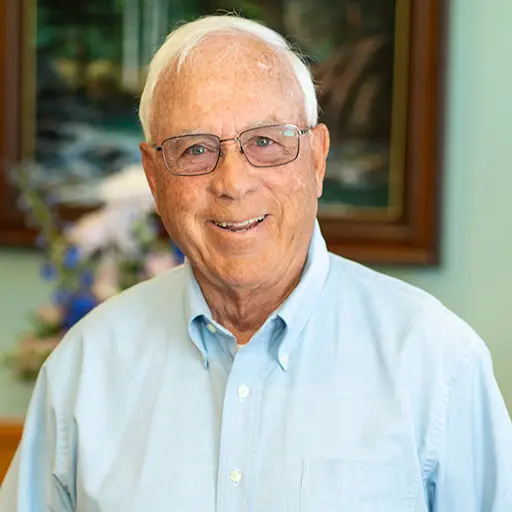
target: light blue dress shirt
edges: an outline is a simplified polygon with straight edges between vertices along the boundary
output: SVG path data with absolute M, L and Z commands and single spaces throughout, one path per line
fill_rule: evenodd
M 72 329 L 45 364 L 38 379 L 28 413 L 23 439 L 0 493 L 1 512 L 394 512 L 512 512 L 512 425 L 494 377 L 488 350 L 478 336 L 464 323 L 425 292 L 328 253 L 317 224 L 310 247 L 306 267 L 299 285 L 248 344 L 238 351 L 234 337 L 213 319 L 188 264 L 137 286 L 103 304 Z

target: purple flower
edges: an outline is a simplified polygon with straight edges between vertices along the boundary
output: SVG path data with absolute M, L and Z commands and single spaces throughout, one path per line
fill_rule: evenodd
M 55 279 L 57 275 L 56 268 L 51 263 L 47 262 L 43 266 L 41 270 L 41 274 L 44 279 L 49 280 L 53 280 Z
M 90 292 L 73 295 L 66 305 L 64 313 L 63 326 L 66 330 L 69 329 L 79 321 L 93 309 L 97 306 L 97 302 L 94 296 Z
M 75 246 L 71 246 L 66 249 L 64 256 L 64 260 L 63 263 L 66 268 L 73 268 L 77 266 L 80 261 L 80 255 L 79 248 Z
M 92 285 L 94 281 L 94 275 L 92 271 L 88 270 L 83 272 L 80 276 L 80 283 L 83 288 L 89 289 Z
M 60 306 L 65 306 L 70 299 L 71 295 L 70 291 L 65 289 L 59 288 L 54 292 L 53 297 L 53 299 L 56 304 Z

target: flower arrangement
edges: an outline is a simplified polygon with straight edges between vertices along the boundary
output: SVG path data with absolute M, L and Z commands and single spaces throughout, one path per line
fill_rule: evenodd
M 173 244 L 162 240 L 153 204 L 153 200 L 142 170 L 139 166 L 132 166 L 103 180 L 97 193 L 102 204 L 101 208 L 84 215 L 75 223 L 64 227 L 58 218 L 55 198 L 35 183 L 33 166 L 27 166 L 16 170 L 16 184 L 21 192 L 20 203 L 28 219 L 39 230 L 38 245 L 44 250 L 45 260 L 41 273 L 43 278 L 52 282 L 53 288 L 52 301 L 33 312 L 29 330 L 21 336 L 20 342 L 14 352 L 6 355 L 4 359 L 23 379 L 34 380 L 45 359 L 58 344 L 65 332 L 100 303 L 136 283 L 164 272 L 182 262 L 183 256 Z

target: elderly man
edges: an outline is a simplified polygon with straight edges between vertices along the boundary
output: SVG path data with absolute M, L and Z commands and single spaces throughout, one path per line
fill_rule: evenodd
M 100 306 L 70 331 L 41 370 L 27 417 L 23 439 L 0 494 L 0 510 L 26 512 L 52 511 L 309 512 L 510 512 L 512 508 L 512 426 L 495 380 L 487 347 L 469 327 L 427 294 L 327 252 L 316 218 L 329 144 L 327 128 L 317 122 L 315 91 L 307 68 L 278 34 L 258 24 L 237 17 L 201 18 L 174 31 L 154 56 L 139 110 L 147 141 L 140 144 L 145 172 L 164 226 L 188 258 L 184 266 L 138 285 Z

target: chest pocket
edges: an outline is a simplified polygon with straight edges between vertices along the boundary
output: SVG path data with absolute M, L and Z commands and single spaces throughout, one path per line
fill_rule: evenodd
M 414 489 L 413 480 L 403 467 L 397 465 L 384 463 L 349 461 L 337 460 L 314 460 L 304 462 L 302 479 L 300 512 L 407 512 L 413 510 L 414 504 Z

